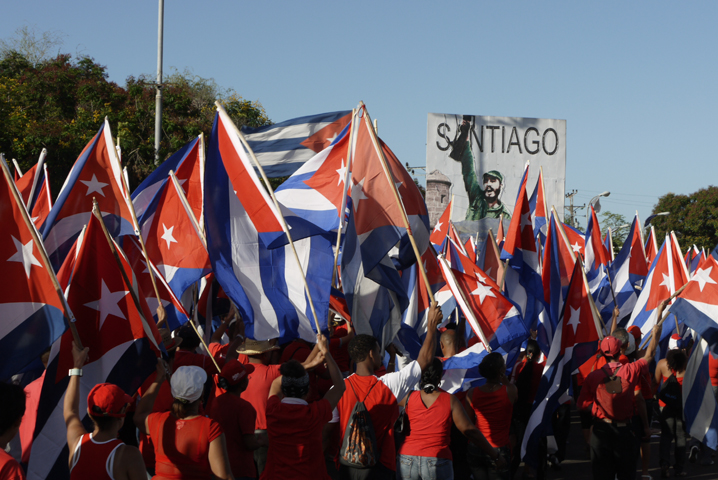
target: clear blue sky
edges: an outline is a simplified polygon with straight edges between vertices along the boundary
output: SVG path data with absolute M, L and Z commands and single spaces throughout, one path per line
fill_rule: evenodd
M 379 133 L 402 161 L 425 166 L 426 125 L 428 112 L 567 119 L 567 191 L 578 190 L 575 200 L 580 205 L 606 189 L 613 193 L 602 202 L 605 209 L 631 217 L 636 208 L 644 221 L 660 195 L 670 192 L 685 194 L 718 182 L 716 143 L 718 101 L 717 88 L 718 2 L 684 2 L 475 2 L 365 1 L 359 2 L 221 1 L 199 2 L 165 0 L 164 70 L 190 68 L 194 73 L 235 89 L 244 98 L 261 101 L 273 122 L 303 115 L 354 108 L 361 99 L 379 122 Z M 88 55 L 107 67 L 110 79 L 123 86 L 128 75 L 156 74 L 158 2 L 130 0 L 120 2 L 27 0 L 6 5 L 0 20 L 0 37 L 7 38 L 22 25 L 65 33 L 63 52 Z

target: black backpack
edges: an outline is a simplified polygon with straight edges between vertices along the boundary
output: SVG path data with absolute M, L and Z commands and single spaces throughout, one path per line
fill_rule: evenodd
M 682 411 L 682 386 L 677 380 L 677 379 L 673 373 L 663 384 L 659 393 L 658 397 L 665 405 L 664 409 L 667 409 L 671 412 L 677 414 Z
M 351 412 L 349 421 L 346 427 L 339 455 L 339 462 L 343 465 L 359 469 L 370 468 L 374 467 L 378 462 L 378 449 L 375 432 L 370 414 L 366 408 L 364 402 L 378 381 L 371 387 L 361 402 L 350 380 L 347 380 L 357 400 Z

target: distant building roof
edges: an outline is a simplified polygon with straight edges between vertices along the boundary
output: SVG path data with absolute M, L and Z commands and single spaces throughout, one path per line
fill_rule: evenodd
M 438 170 L 435 170 L 427 175 L 427 184 L 431 182 L 432 183 L 441 183 L 452 184 L 451 179 Z

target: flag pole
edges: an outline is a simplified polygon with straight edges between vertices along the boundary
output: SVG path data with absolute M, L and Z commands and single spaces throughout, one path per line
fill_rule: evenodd
M 75 317 L 71 310 L 63 293 L 49 259 L 43 243 L 40 239 L 36 228 L 30 218 L 25 205 L 18 191 L 15 183 L 10 173 L 3 154 L 0 153 L 0 163 L 5 178 L 15 201 L 18 205 L 24 222 L 30 231 L 33 241 L 37 247 L 44 267 L 47 270 L 57 294 L 63 306 L 64 316 L 67 321 L 76 345 L 81 349 L 84 348 L 75 325 Z
M 354 117 L 356 114 L 357 109 L 352 109 L 352 117 L 347 148 L 347 161 L 344 180 L 344 194 L 343 194 L 341 207 L 339 214 L 339 225 L 337 233 L 337 237 L 334 254 L 334 261 L 332 273 L 332 286 L 334 286 L 337 279 L 337 265 L 339 252 L 340 248 L 341 238 L 344 221 L 343 221 L 345 213 L 348 184 L 351 170 L 352 148 L 354 124 Z
M 377 153 L 391 190 L 401 213 L 405 228 L 414 252 L 421 275 L 427 289 L 431 304 L 436 303 L 428 278 L 425 268 L 421 259 L 421 255 L 413 235 L 409 221 L 402 201 L 397 189 L 396 185 L 393 180 L 393 176 L 388 166 L 384 153 L 379 144 L 377 137 L 367 110 L 362 102 L 364 114 L 365 123 L 371 134 L 371 139 Z
M 280 218 L 282 222 L 282 226 L 286 235 L 298 267 L 303 279 L 305 291 L 307 296 L 314 320 L 317 332 L 320 334 L 321 330 L 305 273 L 298 255 L 287 224 L 273 189 L 261 165 L 258 161 L 253 151 L 246 140 L 244 136 L 241 132 L 231 120 L 222 106 L 218 101 L 214 101 L 219 112 L 224 114 L 228 119 L 238 137 L 241 141 L 261 175 L 267 189 L 273 201 Z

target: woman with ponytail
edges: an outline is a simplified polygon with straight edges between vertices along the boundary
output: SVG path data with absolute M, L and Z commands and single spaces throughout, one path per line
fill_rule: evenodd
M 452 421 L 456 427 L 488 456 L 503 466 L 506 461 L 500 457 L 498 449 L 493 448 L 468 417 L 460 401 L 450 394 L 438 388 L 442 378 L 443 365 L 440 359 L 436 358 L 422 372 L 419 391 L 415 391 L 409 394 L 405 408 L 405 414 L 409 426 L 407 435 L 399 451 L 398 467 L 398 476 L 403 479 L 424 480 L 438 478 L 451 480 L 454 478 L 451 452 L 449 447 Z

